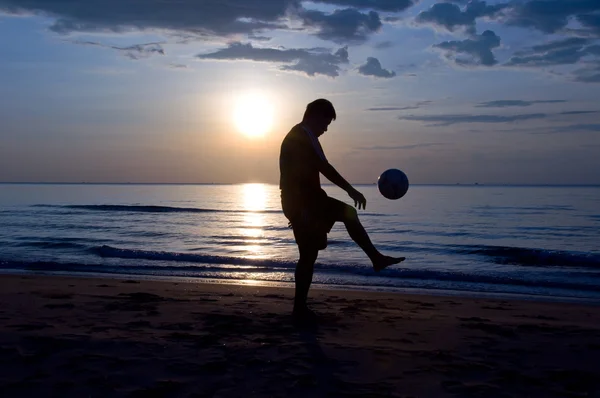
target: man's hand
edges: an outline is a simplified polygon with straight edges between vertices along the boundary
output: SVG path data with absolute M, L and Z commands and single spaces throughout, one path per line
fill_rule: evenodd
M 359 208 L 357 209 L 366 209 L 366 198 L 360 192 L 355 189 L 351 189 L 348 193 L 350 197 L 354 200 L 354 206 Z

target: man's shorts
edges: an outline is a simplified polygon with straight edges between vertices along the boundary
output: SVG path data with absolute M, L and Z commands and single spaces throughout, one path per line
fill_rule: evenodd
M 282 194 L 282 205 L 284 214 L 291 224 L 296 242 L 299 247 L 314 248 L 321 251 L 327 247 L 327 235 L 331 230 L 336 221 L 344 221 L 348 216 L 348 212 L 354 210 L 349 205 L 336 199 L 326 196 L 313 199 L 309 201 L 302 201 L 302 205 L 298 204 L 297 198 L 287 198 Z

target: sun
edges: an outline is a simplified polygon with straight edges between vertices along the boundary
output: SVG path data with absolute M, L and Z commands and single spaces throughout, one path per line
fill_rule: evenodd
M 237 129 L 242 133 L 250 137 L 259 137 L 270 131 L 273 121 L 273 107 L 270 101 L 264 95 L 254 93 L 241 96 L 236 101 L 233 118 Z

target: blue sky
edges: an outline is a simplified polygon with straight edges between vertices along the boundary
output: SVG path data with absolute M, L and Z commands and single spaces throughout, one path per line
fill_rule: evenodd
M 301 118 L 305 105 L 320 96 L 332 100 L 339 116 L 321 140 L 331 163 L 352 183 L 373 183 L 384 169 L 401 168 L 414 183 L 600 184 L 600 0 L 430 1 L 396 0 L 322 0 L 311 2 L 292 0 L 180 0 L 175 2 L 115 0 L 68 2 L 56 0 L 0 0 L 0 181 L 131 182 L 278 182 L 278 149 L 283 137 Z M 273 113 L 271 128 L 258 138 L 241 133 L 233 119 L 241 98 L 266 102 Z

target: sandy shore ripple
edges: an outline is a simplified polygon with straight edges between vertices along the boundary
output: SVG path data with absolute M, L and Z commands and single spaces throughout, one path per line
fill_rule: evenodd
M 434 397 L 600 397 L 600 307 L 591 305 L 326 290 L 311 290 L 313 308 L 322 316 L 318 326 L 296 326 L 289 315 L 294 291 L 285 288 L 160 281 L 39 276 L 0 275 L 0 396 L 8 397 Z

